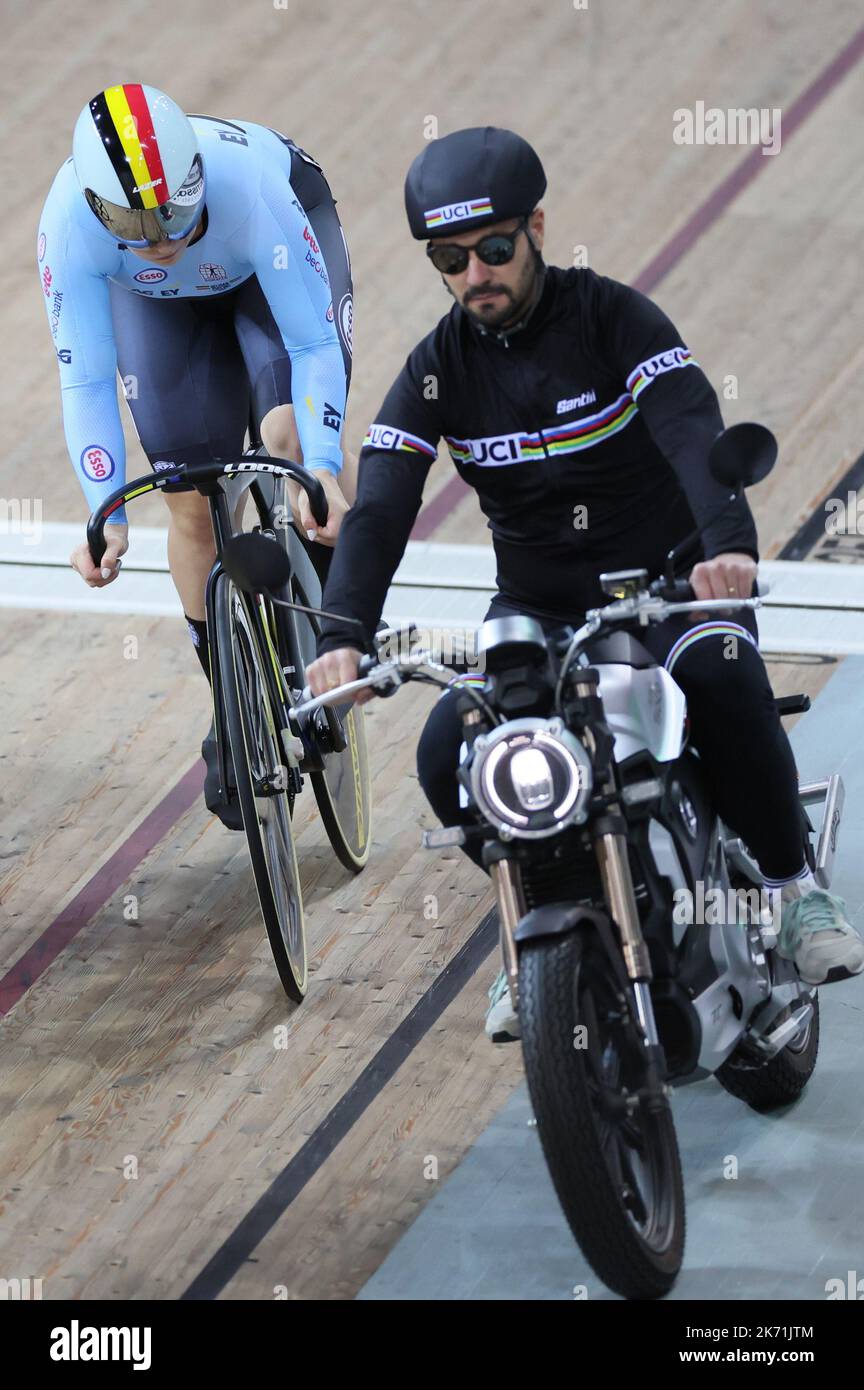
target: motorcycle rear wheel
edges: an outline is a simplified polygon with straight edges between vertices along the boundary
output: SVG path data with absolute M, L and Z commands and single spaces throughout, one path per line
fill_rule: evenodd
M 770 1061 L 757 1069 L 747 1069 L 735 1065 L 734 1055 L 715 1072 L 718 1081 L 727 1091 L 759 1113 L 766 1113 L 792 1103 L 799 1098 L 815 1069 L 819 1049 L 820 1019 L 818 994 L 812 995 L 813 1013 L 800 1034 L 789 1043 Z
M 571 1230 L 591 1267 L 610 1289 L 628 1299 L 658 1299 L 670 1290 L 682 1265 L 685 1233 L 684 1190 L 676 1135 L 667 1097 L 656 1114 L 632 1098 L 644 1084 L 642 1046 L 613 983 L 605 953 L 589 931 L 527 943 L 520 956 L 520 1017 L 524 1063 L 538 1131 L 554 1187 Z

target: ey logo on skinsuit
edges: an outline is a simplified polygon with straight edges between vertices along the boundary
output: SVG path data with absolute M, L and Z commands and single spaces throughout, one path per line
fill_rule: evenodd
M 323 416 L 323 424 L 333 429 L 338 432 L 341 422 L 341 412 L 336 408 L 325 401 Z

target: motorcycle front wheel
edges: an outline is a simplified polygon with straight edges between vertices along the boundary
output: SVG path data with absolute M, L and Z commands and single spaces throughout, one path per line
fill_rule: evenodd
M 626 1001 L 621 997 L 601 945 L 589 931 L 527 943 L 520 956 L 520 1019 L 524 1060 L 530 1096 L 548 1169 L 569 1227 L 593 1270 L 611 1290 L 628 1299 L 655 1299 L 669 1292 L 682 1265 L 685 1234 L 684 1190 L 676 1135 L 667 1097 L 658 1112 L 651 1112 L 636 1097 L 644 1085 L 644 1055 Z

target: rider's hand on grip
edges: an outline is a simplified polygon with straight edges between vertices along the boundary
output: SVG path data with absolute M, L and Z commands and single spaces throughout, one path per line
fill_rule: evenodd
M 124 524 L 106 524 L 104 528 L 105 547 L 99 563 L 95 564 L 89 543 L 86 542 L 74 549 L 70 556 L 70 563 L 90 587 L 99 588 L 104 587 L 116 579 L 122 564 L 120 557 L 128 550 L 128 526 Z

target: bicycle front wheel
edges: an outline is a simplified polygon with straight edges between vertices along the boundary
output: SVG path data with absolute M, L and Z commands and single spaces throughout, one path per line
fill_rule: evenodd
M 265 675 L 267 657 L 260 644 L 253 606 L 255 600 L 239 591 L 225 574 L 216 580 L 215 609 L 218 658 L 227 730 L 237 787 L 259 903 L 281 982 L 289 998 L 300 1003 L 306 991 L 308 971 L 303 902 L 292 829 L 292 799 L 286 787 L 287 772 L 281 760 L 273 707 Z

